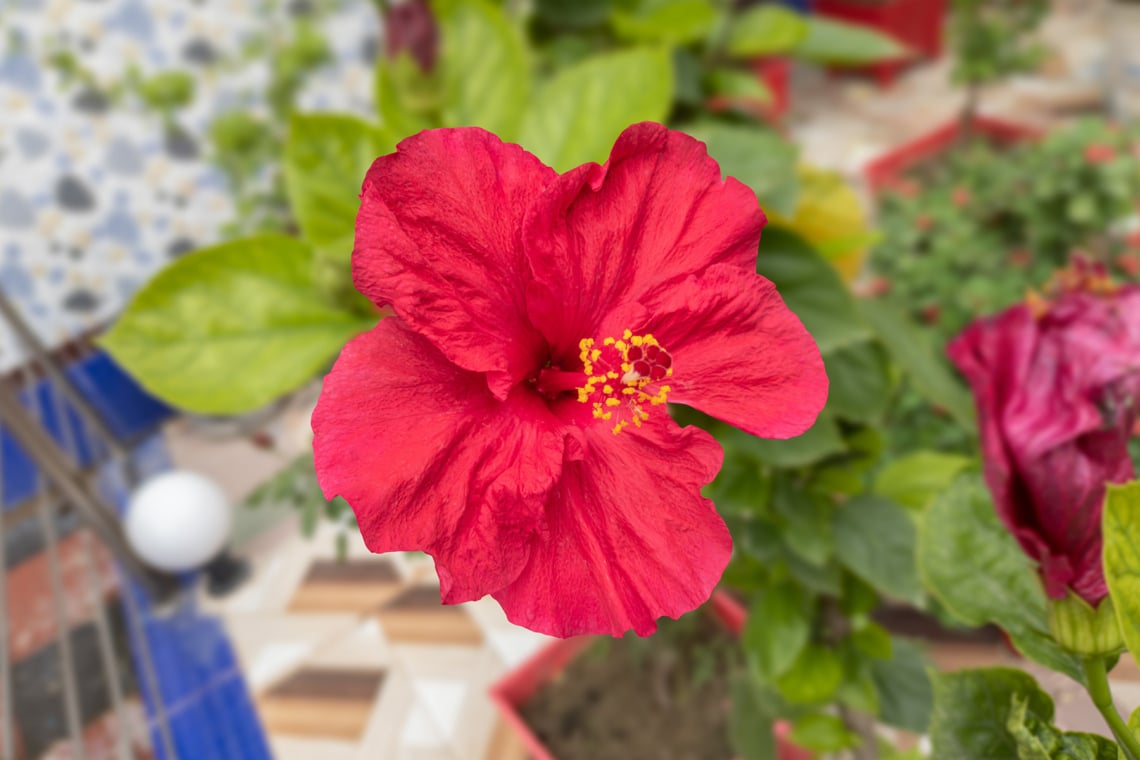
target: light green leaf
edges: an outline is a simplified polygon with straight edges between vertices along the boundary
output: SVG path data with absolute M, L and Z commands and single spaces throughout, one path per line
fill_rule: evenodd
M 708 0 L 640 0 L 632 10 L 618 8 L 611 16 L 611 24 L 618 37 L 632 42 L 659 43 L 682 45 L 697 41 L 706 36 L 717 19 L 717 11 Z
M 927 587 L 955 617 L 972 626 L 992 622 L 1004 628 L 1017 648 L 1026 656 L 1083 683 L 1083 672 L 1078 658 L 1063 651 L 1053 640 L 1048 628 L 1046 598 L 1034 565 L 998 520 L 989 495 L 978 474 L 965 474 L 956 479 L 950 487 L 929 505 L 920 525 L 918 546 L 919 570 Z
M 763 105 L 771 103 L 774 96 L 768 86 L 755 74 L 746 70 L 731 68 L 717 68 L 707 74 L 707 87 L 712 95 L 724 97 L 733 100 L 742 100 Z M 794 213 L 794 198 L 789 208 L 774 209 L 785 216 Z M 754 128 L 749 132 L 756 132 Z
M 784 54 L 796 48 L 808 34 L 808 27 L 803 17 L 794 11 L 775 5 L 761 5 L 745 11 L 735 18 L 729 34 L 726 50 L 731 57 L 750 58 Z
M 188 254 L 163 269 L 140 290 L 110 331 L 99 342 L 148 390 L 168 403 L 195 412 L 209 414 L 238 414 L 261 407 L 310 380 L 323 370 L 349 338 L 375 324 L 325 303 L 312 284 L 313 254 L 309 248 L 295 239 L 279 236 L 266 236 L 235 241 Z
M 806 33 L 799 41 L 795 49 L 796 56 L 817 63 L 836 65 L 860 65 L 903 58 L 909 51 L 895 39 L 866 26 L 848 23 L 817 15 L 808 16 Z
M 1052 700 L 1029 674 L 1009 668 L 993 668 L 934 675 L 934 709 L 930 732 L 933 758 L 937 760 L 1018 760 L 1018 743 L 1006 726 L 1016 698 L 1020 697 L 1035 718 L 1048 724 L 1052 722 L 1054 709 Z
M 794 213 L 799 188 L 796 167 L 798 159 L 798 147 L 773 131 L 756 127 L 712 122 L 703 122 L 690 127 L 689 132 L 693 137 L 706 143 L 710 156 L 718 162 L 724 175 L 734 177 L 753 189 L 762 207 L 783 214 Z
M 449 5 L 440 15 L 442 41 L 441 62 L 445 92 L 442 113 L 444 126 L 479 126 L 495 133 L 506 142 L 516 140 L 530 93 L 530 69 L 524 38 L 502 9 L 484 0 L 467 0 Z
M 395 149 L 395 140 L 387 131 L 352 116 L 331 114 L 295 114 L 291 120 L 285 150 L 283 172 L 291 209 L 306 239 L 319 254 L 346 263 L 352 253 L 355 222 L 364 175 L 374 159 Z
M 921 649 L 916 643 L 905 639 L 897 638 L 892 641 L 891 658 L 887 660 L 876 660 L 871 663 L 871 677 L 879 697 L 880 709 L 880 719 L 885 723 L 920 734 L 928 731 L 931 714 L 933 695 L 928 669 L 928 662 Z
M 918 451 L 890 462 L 877 475 L 873 489 L 875 493 L 882 495 L 907 508 L 916 511 L 922 511 L 934 496 L 946 489 L 955 478 L 973 462 L 964 456 L 933 451 Z
M 870 338 L 871 334 L 856 310 L 854 300 L 834 268 L 801 237 L 789 230 L 769 227 L 763 232 L 758 254 L 757 271 L 774 282 L 786 304 L 801 320 L 819 346 L 821 352 L 825 354 L 839 347 L 860 342 Z
M 899 599 L 916 602 L 922 598 L 922 591 L 915 568 L 916 532 L 910 517 L 902 508 L 881 497 L 867 495 L 852 499 L 835 511 L 835 528 L 836 552 L 840 561 L 863 580 L 887 594 Z
M 797 719 L 789 736 L 790 741 L 797 746 L 820 752 L 834 752 L 860 744 L 860 737 L 848 730 L 842 720 L 836 716 L 814 713 Z
M 1103 561 L 1105 574 L 1111 596 L 1115 604 L 1117 620 L 1129 651 L 1140 657 L 1140 481 L 1122 485 L 1109 484 L 1102 518 L 1104 542 Z
M 943 408 L 961 425 L 972 432 L 976 425 L 971 396 L 954 374 L 941 351 L 934 348 L 929 335 L 916 325 L 900 310 L 884 299 L 859 299 L 858 306 L 860 314 L 876 333 L 900 368 L 909 376 L 915 387 L 928 401 Z
M 877 342 L 865 341 L 840 347 L 823 356 L 830 382 L 827 406 L 830 412 L 840 418 L 852 422 L 872 423 L 881 419 L 890 400 L 891 380 L 885 352 Z
M 808 642 L 811 634 L 812 617 L 808 594 L 794 583 L 783 583 L 761 590 L 753 600 L 741 640 L 742 645 L 754 664 L 758 675 L 767 682 L 786 673 Z
M 666 48 L 637 48 L 598 55 L 559 71 L 552 79 L 540 85 L 525 114 L 519 142 L 528 150 L 560 172 L 590 161 L 604 162 L 616 138 L 630 124 L 643 121 L 663 121 L 669 113 L 673 95 L 672 59 Z
M 803 649 L 791 668 L 777 680 L 777 688 L 785 700 L 793 704 L 820 704 L 830 701 L 837 692 L 843 681 L 843 667 L 841 659 L 835 650 L 819 645 L 810 645 Z
M 383 55 L 378 56 L 374 72 L 374 97 L 382 127 L 397 139 L 414 134 L 422 130 L 441 126 L 438 113 L 443 101 L 443 83 L 438 68 L 430 73 L 422 71 L 413 57 L 407 53 L 402 53 L 392 60 Z

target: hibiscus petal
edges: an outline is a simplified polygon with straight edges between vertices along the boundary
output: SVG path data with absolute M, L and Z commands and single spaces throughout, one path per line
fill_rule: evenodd
M 658 282 L 683 278 L 718 262 L 754 269 L 760 232 L 765 222 L 753 191 L 731 177 L 724 182 L 718 164 L 708 156 L 704 143 L 651 122 L 630 126 L 619 137 L 605 166 L 586 164 L 556 178 L 526 219 L 525 247 L 537 282 L 530 291 L 529 308 L 533 321 L 543 329 L 557 356 L 577 354 L 577 341 L 595 334 L 599 319 L 622 300 L 634 300 Z
M 408 325 L 428 338 L 455 364 L 472 371 L 490 373 L 487 380 L 498 397 L 503 399 L 522 374 L 542 360 L 540 339 L 525 317 L 526 264 L 521 241 L 523 215 L 557 174 L 519 146 L 503 143 L 494 135 L 476 127 L 426 131 L 400 142 L 396 153 L 378 158 L 366 175 L 356 227 L 353 272 L 356 288 L 379 305 L 391 304 Z
M 1037 339 L 1036 324 L 1028 307 L 1008 309 L 999 315 L 972 323 L 947 346 L 947 355 L 970 384 L 975 398 L 982 448 L 985 453 L 984 476 L 994 498 L 997 514 L 1018 539 L 1025 551 L 1034 557 L 1038 548 L 1023 537 L 1027 530 L 1037 531 L 1034 513 L 1023 483 L 1014 468 L 1013 453 L 1006 443 L 1003 427 L 1003 410 L 1009 408 L 1011 400 L 1027 382 Z
M 811 426 L 826 403 L 829 383 L 818 347 L 797 316 L 787 308 L 773 283 L 761 276 L 731 265 L 717 265 L 680 283 L 658 287 L 641 299 L 648 321 L 641 331 L 651 333 L 673 356 L 673 376 L 666 381 L 670 388 L 669 401 L 689 405 L 749 432 L 765 438 L 787 438 L 801 434 Z M 620 323 L 624 318 L 619 315 L 610 318 Z
M 614 435 L 599 425 L 585 430 L 588 445 L 583 460 L 566 462 L 560 483 L 553 491 L 547 505 L 548 532 L 534 537 L 527 565 L 513 584 L 493 594 L 512 622 L 542 633 L 563 637 L 600 632 L 618 636 L 631 629 L 641 636 L 654 632 L 659 616 L 678 617 L 707 601 L 731 555 L 731 536 L 711 501 L 700 496 L 700 488 L 714 478 L 724 455 L 710 435 L 694 427 L 681 429 L 667 417 L 657 415 L 640 428 Z
M 354 510 L 366 544 L 371 551 L 423 550 L 435 557 L 444 602 L 455 603 L 478 598 L 513 581 L 526 562 L 532 533 L 542 529 L 543 505 L 560 472 L 563 445 L 554 420 L 538 397 L 521 388 L 504 402 L 493 398 L 481 375 L 456 368 L 432 344 L 393 316 L 347 344 L 326 380 L 313 417 L 315 467 L 325 497 L 343 496 Z

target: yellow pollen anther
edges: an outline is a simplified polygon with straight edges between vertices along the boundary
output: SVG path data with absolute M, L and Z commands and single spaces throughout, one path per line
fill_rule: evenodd
M 649 408 L 666 404 L 671 388 L 662 382 L 673 375 L 672 356 L 659 343 L 653 335 L 648 333 L 635 335 L 631 330 L 625 330 L 620 338 L 608 336 L 598 341 L 587 337 L 579 342 L 580 356 L 586 380 L 577 392 L 578 402 L 592 404 L 592 418 L 613 422 L 612 433 L 618 434 L 632 425 L 639 428 L 650 417 Z

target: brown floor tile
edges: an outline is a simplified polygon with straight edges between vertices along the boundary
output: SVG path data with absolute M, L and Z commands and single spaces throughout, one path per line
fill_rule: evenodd
M 361 737 L 385 681 L 386 672 L 379 670 L 368 671 L 341 669 L 304 668 L 278 683 L 258 699 L 259 711 L 267 731 L 274 733 L 342 739 L 355 741 Z
M 400 575 L 392 562 L 385 560 L 353 560 L 342 562 L 331 560 L 315 560 L 289 602 L 289 612 L 366 612 L 374 610 L 392 599 L 399 593 L 402 585 Z
M 462 607 L 442 605 L 439 599 L 439 589 L 433 585 L 411 586 L 382 607 L 378 614 L 381 626 L 390 642 L 408 644 L 452 644 L 478 646 L 483 642 L 483 634 L 478 626 Z

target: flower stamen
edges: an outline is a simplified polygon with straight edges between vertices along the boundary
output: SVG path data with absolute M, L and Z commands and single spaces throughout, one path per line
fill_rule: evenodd
M 583 338 L 579 344 L 581 361 L 586 380 L 577 390 L 579 402 L 592 404 L 594 418 L 614 422 L 612 432 L 616 435 L 631 424 L 639 428 L 649 417 L 648 407 L 665 404 L 671 387 L 660 383 L 672 375 L 672 357 L 651 334 L 635 335 L 627 329 L 621 338 L 605 337 L 600 345 L 592 338 Z

